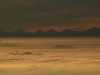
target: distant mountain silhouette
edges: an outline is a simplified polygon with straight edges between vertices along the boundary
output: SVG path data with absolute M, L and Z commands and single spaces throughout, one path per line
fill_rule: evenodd
M 19 37 L 19 36 L 23 37 L 27 36 L 27 32 L 26 32 L 22 29 L 18 29 L 18 30 L 10 32 L 9 31 L 9 35 L 7 36 L 15 37 Z
M 39 37 L 45 36 L 45 35 L 44 31 L 40 30 L 37 30 L 34 34 L 34 36 Z
M 94 28 L 90 28 L 89 30 L 80 31 L 76 31 L 68 29 L 66 29 L 60 32 L 55 31 L 57 30 L 49 29 L 49 30 L 45 32 L 41 30 L 37 30 L 35 33 L 29 32 L 24 31 L 23 29 L 19 29 L 15 31 L 7 32 L 6 32 L 1 29 L 0 30 L 0 37 L 72 37 L 76 36 L 81 37 L 87 36 L 88 38 L 88 36 L 92 37 L 90 36 L 95 37 L 100 37 L 100 28 L 92 27 Z
M 57 36 L 58 36 L 58 32 L 52 29 L 49 29 L 46 33 L 45 31 L 45 35 L 48 37 L 49 36 L 54 36 L 52 37 Z
M 61 36 L 73 36 L 74 35 L 74 31 L 69 29 L 65 29 L 64 31 L 60 32 Z
M 100 36 L 100 29 L 95 27 L 92 28 L 88 29 L 90 30 L 83 31 L 83 33 L 84 35 L 82 36 Z

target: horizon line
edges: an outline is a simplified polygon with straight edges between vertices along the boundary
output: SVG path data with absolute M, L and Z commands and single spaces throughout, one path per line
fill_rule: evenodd
M 74 31 L 78 31 L 82 32 L 88 30 L 92 28 L 96 28 L 100 29 L 99 27 L 94 27 L 96 26 L 92 27 L 91 27 L 87 29 L 81 30 L 76 30 L 68 28 L 66 28 L 60 31 L 55 30 L 57 29 L 51 28 L 45 31 L 41 29 L 37 29 L 37 30 L 33 32 L 27 31 L 23 28 L 19 28 L 11 31 L 6 31 L 2 29 L 0 29 L 0 31 L 9 32 L 17 31 L 18 30 L 22 30 L 26 32 L 33 33 L 34 33 L 40 30 L 40 31 L 45 32 L 50 31 L 48 30 L 53 30 L 57 32 L 61 32 L 67 29 L 70 30 Z

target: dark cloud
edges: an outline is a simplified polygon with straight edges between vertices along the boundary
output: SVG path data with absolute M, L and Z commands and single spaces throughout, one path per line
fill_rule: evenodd
M 61 45 L 58 45 L 50 47 L 50 49 L 75 49 L 77 47 L 71 46 Z
M 15 59 L 11 58 L 9 59 L 0 59 L 0 62 L 4 62 L 13 61 L 23 60 L 24 59 L 19 59 L 13 58 Z
M 33 53 L 31 52 L 22 52 L 24 53 L 16 52 L 12 52 L 8 54 L 13 55 L 33 55 Z
M 17 52 L 12 52 L 8 54 L 10 55 L 43 55 L 43 53 L 37 53 L 29 52 L 25 51 L 27 52 L 21 52 L 23 53 Z
M 33 55 L 33 53 L 31 52 L 26 52 L 22 53 L 22 55 Z
M 73 28 L 82 29 L 83 26 L 84 28 L 84 25 L 89 27 L 96 26 L 100 27 L 100 13 L 100 8 L 99 10 L 100 5 L 100 1 L 98 0 L 4 0 L 6 1 L 1 0 L 0 3 L 0 10 L 1 8 L 0 15 L 0 28 L 2 28 L 6 30 L 13 30 L 19 28 L 23 28 L 27 30 L 34 29 L 43 28 L 47 28 L 56 27 L 54 28 L 61 27 L 59 28 L 69 27 Z

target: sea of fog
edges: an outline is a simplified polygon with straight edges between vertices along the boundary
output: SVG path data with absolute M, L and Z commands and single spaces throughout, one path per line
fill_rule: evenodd
M 100 75 L 100 38 L 80 37 L 70 37 L 66 38 L 0 38 L 0 75 Z

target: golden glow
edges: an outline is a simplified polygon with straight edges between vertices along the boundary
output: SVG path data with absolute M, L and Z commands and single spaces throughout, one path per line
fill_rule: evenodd
M 3 39 L 1 39 L 2 41 L 0 44 L 0 74 L 5 75 L 24 75 L 22 74 L 31 75 L 52 75 L 71 75 L 75 74 L 76 75 L 96 75 L 100 74 L 100 38 L 7 38 Z M 56 49 L 50 48 L 56 46 L 57 47 L 60 45 L 64 45 L 66 46 L 62 49 L 54 48 Z M 67 46 L 74 47 L 76 48 L 70 48 Z M 5 43 L 6 41 L 7 43 L 7 44 Z M 13 46 L 12 44 L 13 42 Z

